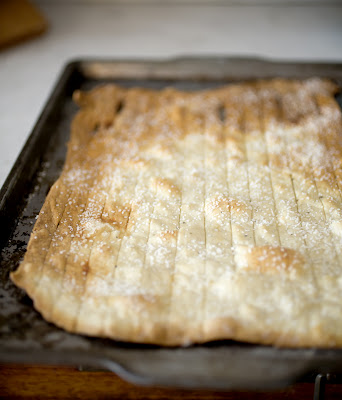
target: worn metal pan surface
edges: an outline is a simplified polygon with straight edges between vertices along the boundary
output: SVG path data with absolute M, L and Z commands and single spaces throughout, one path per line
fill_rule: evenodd
M 342 88 L 342 64 L 333 64 L 274 62 L 255 59 L 220 58 L 183 58 L 169 61 L 120 61 L 80 60 L 69 63 L 62 73 L 34 129 L 17 160 L 0 193 L 0 242 L 1 256 L 0 279 L 0 361 L 7 362 L 66 364 L 108 369 L 133 382 L 142 384 L 194 388 L 231 389 L 271 389 L 288 385 L 310 374 L 321 373 L 342 373 L 342 350 L 296 349 L 284 349 L 226 341 L 214 342 L 203 345 L 175 349 L 125 343 L 70 334 L 45 321 L 33 308 L 31 300 L 9 280 L 9 272 L 16 269 L 23 256 L 35 219 L 53 182 L 57 179 L 63 166 L 71 121 L 77 110 L 70 97 L 75 89 L 90 89 L 96 85 L 108 82 L 115 82 L 126 87 L 137 86 L 160 88 L 167 86 L 193 90 L 221 85 L 228 82 L 259 78 L 280 77 L 304 78 L 314 76 L 333 78 Z

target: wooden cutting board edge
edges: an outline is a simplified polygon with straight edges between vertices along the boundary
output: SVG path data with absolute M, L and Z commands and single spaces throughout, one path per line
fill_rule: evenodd
M 1 0 L 0 5 L 0 50 L 27 40 L 42 34 L 48 29 L 48 22 L 38 9 L 27 0 Z

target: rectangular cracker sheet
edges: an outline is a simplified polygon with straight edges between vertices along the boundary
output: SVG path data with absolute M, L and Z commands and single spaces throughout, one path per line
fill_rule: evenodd
M 218 339 L 228 339 L 293 347 L 305 346 L 342 347 L 342 122 L 340 109 L 334 98 L 337 87 L 330 81 L 315 78 L 303 81 L 277 79 L 230 85 L 218 89 L 194 92 L 182 92 L 169 88 L 159 91 L 137 88 L 127 89 L 112 85 L 98 87 L 87 93 L 77 92 L 73 96 L 80 109 L 73 121 L 66 162 L 61 176 L 51 188 L 32 233 L 24 260 L 10 278 L 25 290 L 45 319 L 72 332 L 127 341 L 165 345 L 184 345 Z

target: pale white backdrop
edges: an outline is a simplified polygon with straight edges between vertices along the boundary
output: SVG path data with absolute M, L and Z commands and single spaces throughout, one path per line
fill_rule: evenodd
M 34 124 L 60 71 L 68 60 L 81 57 L 132 58 L 167 58 L 184 55 L 223 55 L 256 56 L 277 59 L 299 60 L 342 61 L 342 1 L 294 0 L 283 1 L 277 0 L 254 1 L 250 0 L 182 0 L 174 1 L 156 0 L 147 2 L 142 0 L 76 0 L 72 1 L 42 0 L 34 1 L 49 21 L 49 31 L 42 37 L 0 52 L 0 185 L 3 183 Z

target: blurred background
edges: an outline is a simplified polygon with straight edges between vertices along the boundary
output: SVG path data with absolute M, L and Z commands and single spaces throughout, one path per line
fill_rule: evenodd
M 69 1 L 47 0 L 0 0 L 0 11 L 0 185 L 3 183 L 34 124 L 63 66 L 70 60 L 85 57 L 118 58 L 167 58 L 193 55 L 200 56 L 215 55 L 253 57 L 293 60 L 342 61 L 342 2 L 325 0 L 263 0 L 158 0 L 151 1 L 137 0 L 77 0 Z

